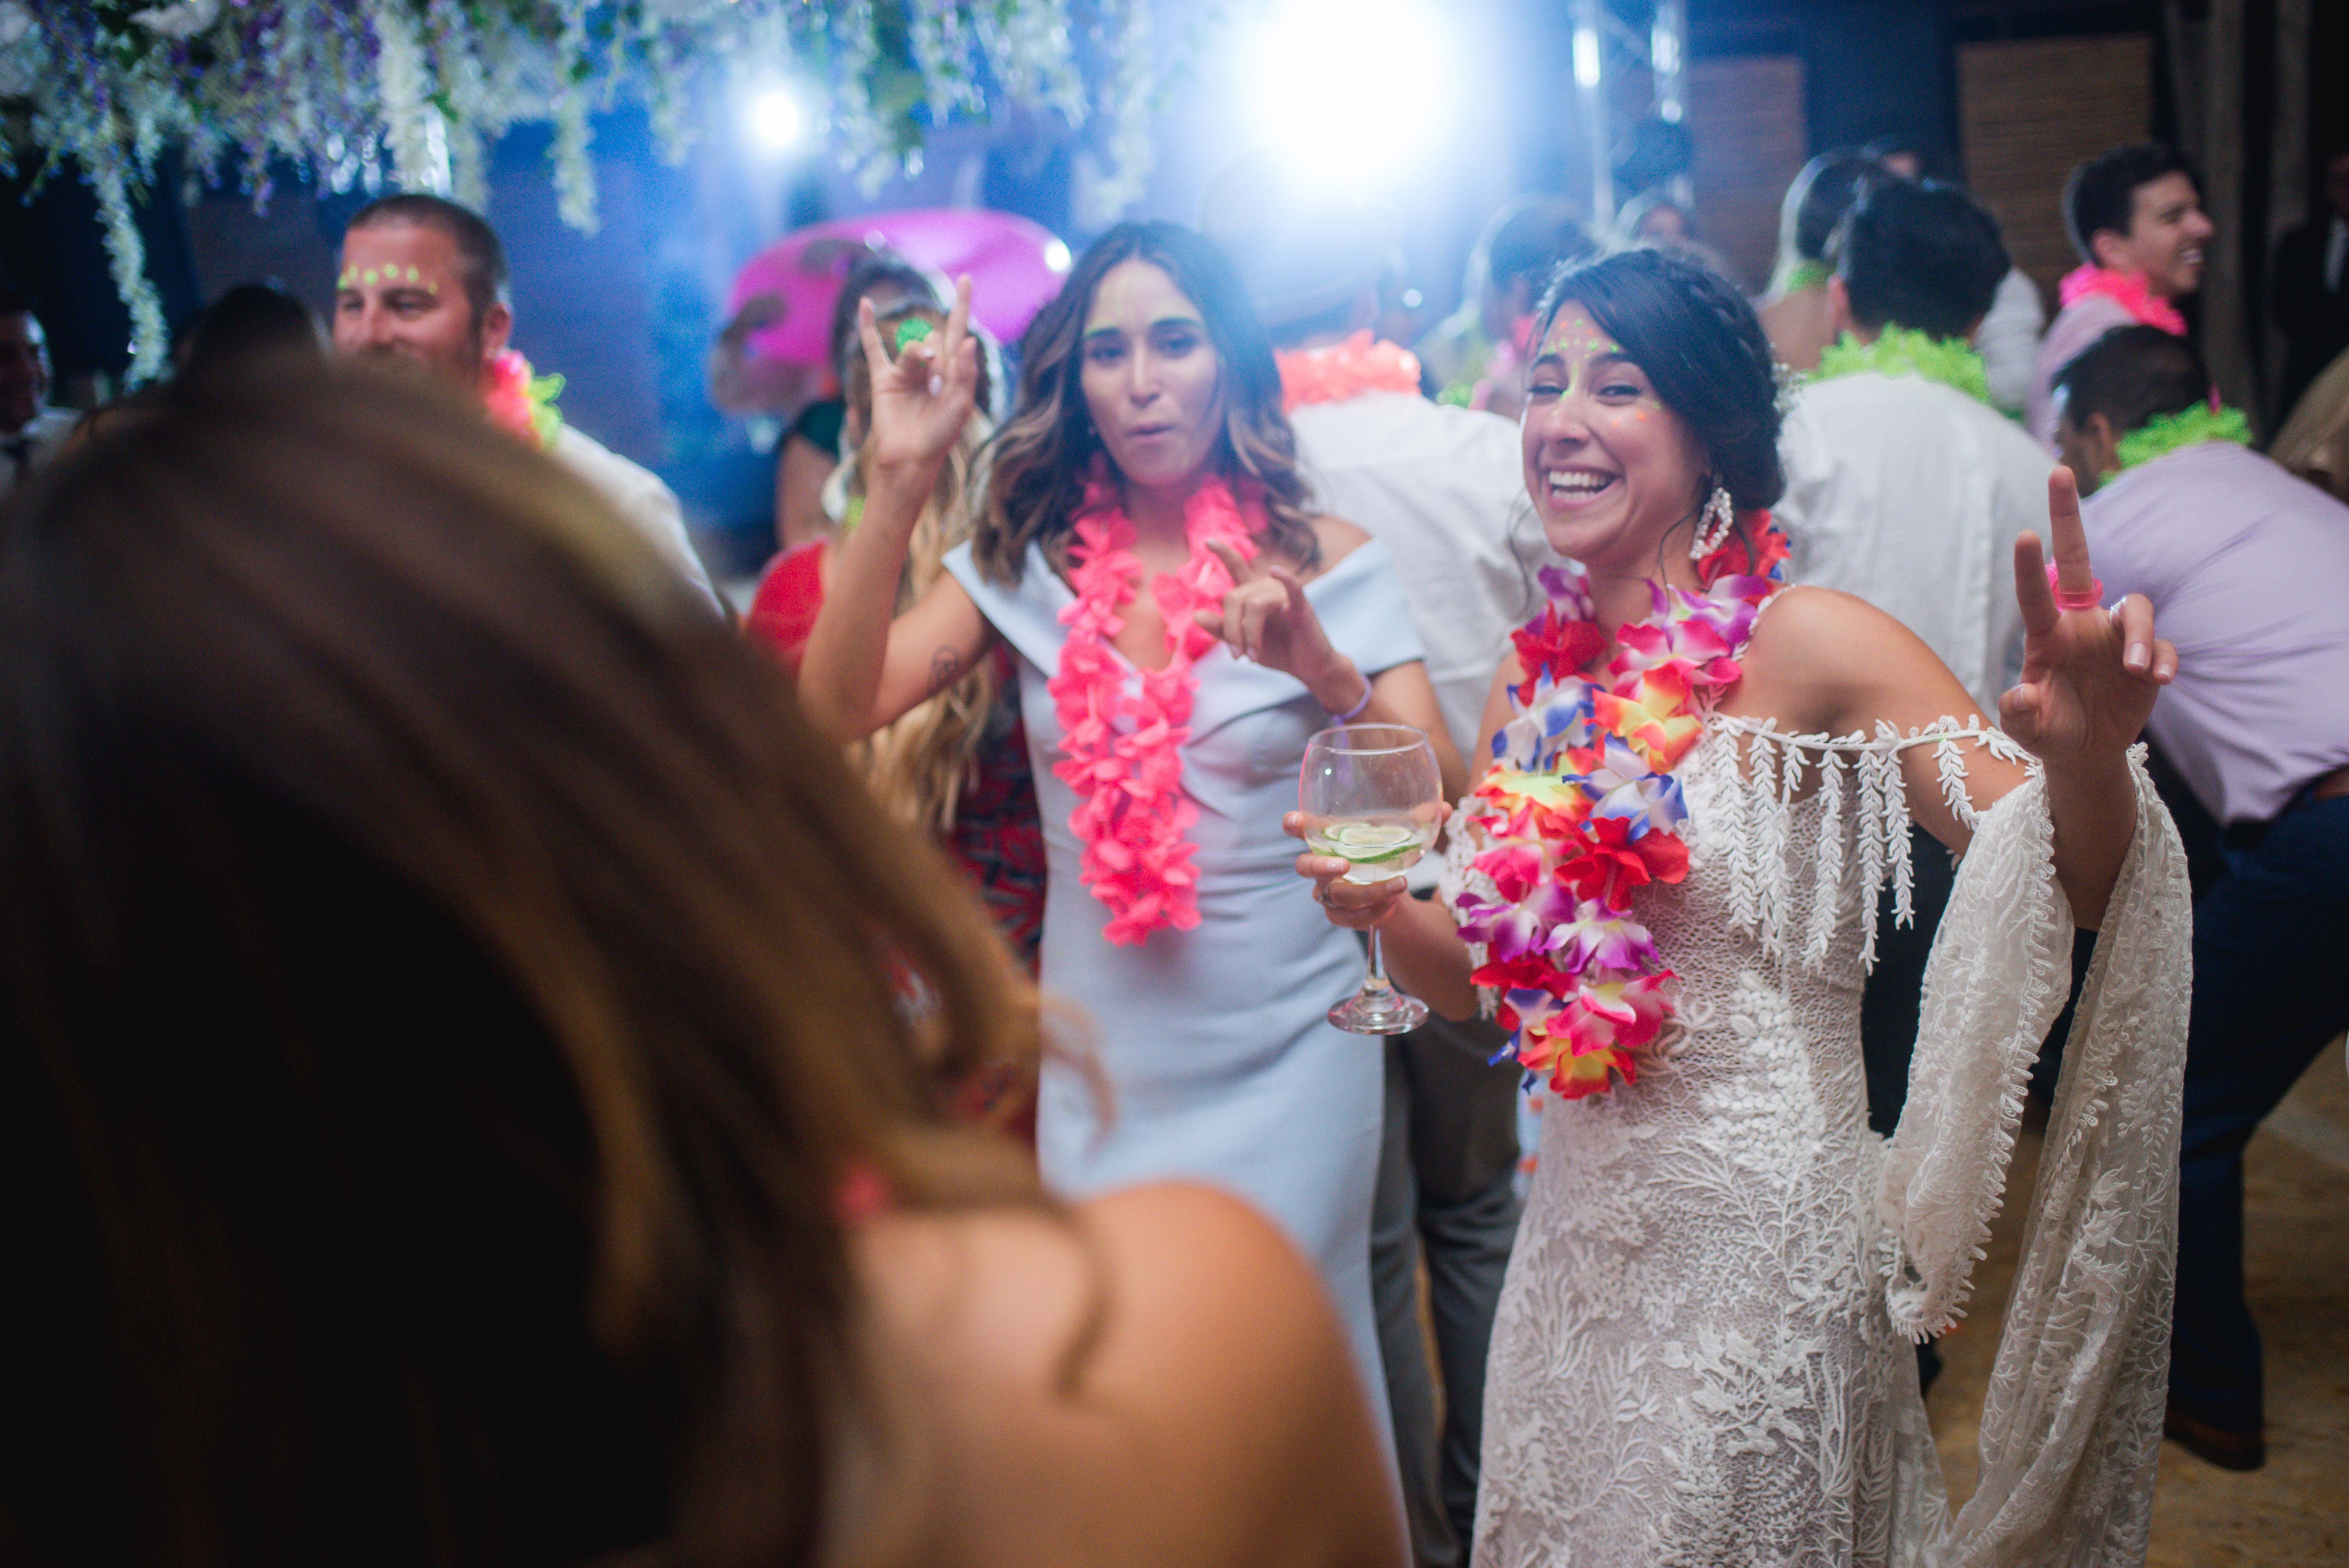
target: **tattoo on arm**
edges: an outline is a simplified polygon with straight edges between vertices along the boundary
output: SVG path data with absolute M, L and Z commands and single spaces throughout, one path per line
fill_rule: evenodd
M 949 645 L 942 645 L 935 652 L 930 666 L 927 693 L 928 696 L 936 696 L 951 686 L 958 676 L 963 662 L 957 650 Z

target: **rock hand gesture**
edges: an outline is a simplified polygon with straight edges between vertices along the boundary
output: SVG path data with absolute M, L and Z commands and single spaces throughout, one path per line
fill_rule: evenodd
M 926 490 L 936 466 L 958 438 L 973 409 L 978 382 L 978 345 L 969 333 L 970 280 L 966 275 L 957 280 L 955 299 L 941 332 L 903 343 L 894 359 L 882 342 L 871 300 L 859 303 L 858 332 L 874 390 L 872 422 L 865 450 L 870 469 L 891 473 L 921 472 L 920 489 Z

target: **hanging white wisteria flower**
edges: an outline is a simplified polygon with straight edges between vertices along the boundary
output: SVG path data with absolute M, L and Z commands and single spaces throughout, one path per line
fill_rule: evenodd
M 926 134 L 955 117 L 982 119 L 1005 103 L 1059 114 L 1073 129 L 1096 98 L 1108 123 L 1106 189 L 1121 207 L 1142 191 L 1153 155 L 1146 119 L 1164 72 L 1152 49 L 1148 0 L 0 0 L 0 161 L 46 170 L 68 159 L 96 191 L 115 281 L 132 315 L 130 380 L 145 380 L 163 368 L 168 338 L 132 214 L 163 148 L 180 142 L 205 178 L 232 178 L 264 201 L 272 166 L 290 161 L 335 191 L 383 185 L 440 192 L 481 204 L 486 146 L 517 122 L 553 121 L 552 170 L 563 220 L 587 231 L 596 222 L 589 118 L 626 95 L 647 105 L 664 156 L 681 157 L 691 134 L 690 107 L 716 92 L 786 72 L 825 98 L 833 150 L 870 191 L 896 171 L 916 171 Z

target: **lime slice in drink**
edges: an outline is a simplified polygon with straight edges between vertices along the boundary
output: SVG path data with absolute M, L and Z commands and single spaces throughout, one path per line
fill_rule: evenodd
M 1317 848 L 1360 866 L 1393 861 L 1422 847 L 1421 832 L 1413 825 L 1353 821 L 1332 823 L 1318 835 Z

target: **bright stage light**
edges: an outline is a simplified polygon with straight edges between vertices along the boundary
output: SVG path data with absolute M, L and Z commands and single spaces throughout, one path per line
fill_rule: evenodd
M 798 144 L 805 129 L 805 112 L 796 95 L 786 88 L 775 87 L 757 91 L 750 99 L 745 115 L 746 128 L 752 141 L 763 149 L 774 152 L 787 151 Z
M 1596 30 L 1588 27 L 1578 27 L 1574 33 L 1572 42 L 1573 68 L 1577 83 L 1584 88 L 1595 87 L 1599 83 L 1601 75 L 1600 40 Z
M 1286 0 L 1251 38 L 1244 108 L 1264 141 L 1307 178 L 1333 180 L 1364 191 L 1391 183 L 1443 150 L 1455 105 L 1455 56 L 1450 34 L 1431 0 Z

